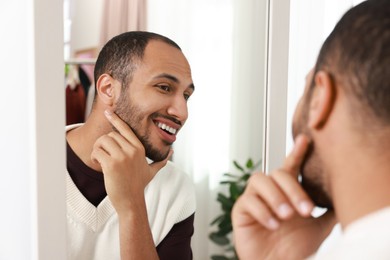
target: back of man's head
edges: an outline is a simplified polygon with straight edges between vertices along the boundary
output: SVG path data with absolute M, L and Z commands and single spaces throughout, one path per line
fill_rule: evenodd
M 333 81 L 347 93 L 349 98 L 351 111 L 363 124 L 367 124 L 367 119 L 381 126 L 390 126 L 390 0 L 368 0 L 356 6 L 348 11 L 337 24 L 332 32 L 326 40 L 322 47 L 316 64 L 315 71 L 323 70 L 329 73 Z

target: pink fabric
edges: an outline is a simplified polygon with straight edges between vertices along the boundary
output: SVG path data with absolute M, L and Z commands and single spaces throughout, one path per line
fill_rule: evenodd
M 121 33 L 129 31 L 142 30 L 146 30 L 146 0 L 105 0 L 103 4 L 103 9 L 101 29 L 100 40 L 100 47 L 102 47 L 108 40 L 117 35 Z
M 91 82 L 94 82 L 94 65 L 92 64 L 80 64 L 79 66 L 84 70 L 88 77 Z M 85 59 L 96 59 L 95 49 L 90 51 L 85 51 L 77 53 L 76 54 L 76 58 Z

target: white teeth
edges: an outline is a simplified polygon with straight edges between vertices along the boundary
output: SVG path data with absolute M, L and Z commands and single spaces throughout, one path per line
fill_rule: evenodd
M 177 130 L 171 127 L 170 127 L 163 123 L 158 123 L 157 126 L 162 129 L 167 131 L 172 134 L 174 134 L 178 131 Z

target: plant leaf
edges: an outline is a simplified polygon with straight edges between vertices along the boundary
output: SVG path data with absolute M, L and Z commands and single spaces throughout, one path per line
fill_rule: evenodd
M 230 192 L 231 198 L 233 199 L 234 203 L 241 194 L 241 191 L 236 183 L 231 183 L 230 186 L 229 190 Z
M 226 194 L 219 192 L 217 195 L 217 201 L 220 203 L 223 213 L 213 220 L 210 225 L 217 225 L 217 230 L 209 234 L 209 239 L 219 246 L 223 247 L 224 252 L 223 255 L 215 255 L 211 256 L 211 260 L 238 260 L 238 257 L 234 247 L 230 240 L 230 235 L 233 230 L 232 225 L 231 212 L 234 204 L 238 198 L 244 191 L 247 185 L 248 180 L 251 176 L 253 171 L 261 164 L 261 160 L 255 164 L 250 157 L 245 164 L 245 168 L 236 161 L 233 161 L 234 167 L 240 171 L 238 174 L 226 173 L 223 174 L 223 178 L 220 182 L 221 185 L 228 185 L 228 193 Z
M 222 185 L 236 183 L 236 181 L 221 181 L 220 184 Z
M 212 258 L 210 259 L 215 260 L 228 260 L 230 259 L 222 255 L 214 255 L 210 257 Z
M 218 233 L 214 232 L 210 234 L 209 237 L 213 242 L 219 245 L 224 246 L 230 243 L 230 241 L 227 237 L 223 236 L 220 236 Z
M 253 162 L 251 158 L 249 158 L 246 163 L 246 167 L 249 169 L 252 169 L 254 165 L 253 166 Z
M 222 207 L 225 211 L 225 209 L 229 209 L 233 207 L 234 202 L 232 201 L 223 194 L 222 193 L 218 193 L 217 200 L 218 201 L 222 204 Z
M 210 226 L 215 225 L 213 224 L 220 223 L 225 217 L 225 215 L 221 215 L 217 217 L 210 223 Z
M 245 174 L 239 178 L 241 179 L 239 180 L 245 181 L 245 182 L 250 178 L 251 174 L 247 173 Z
M 236 168 L 243 172 L 244 172 L 244 168 L 236 161 L 234 159 L 233 163 Z
M 235 252 L 235 250 L 234 246 L 230 245 L 232 246 L 228 246 L 225 250 L 228 252 Z
M 230 215 L 226 215 L 224 219 L 218 225 L 219 230 L 216 232 L 220 235 L 226 235 L 232 231 L 232 223 Z
M 240 177 L 234 174 L 228 173 L 224 173 L 223 176 L 225 177 L 229 177 L 234 179 L 238 179 Z

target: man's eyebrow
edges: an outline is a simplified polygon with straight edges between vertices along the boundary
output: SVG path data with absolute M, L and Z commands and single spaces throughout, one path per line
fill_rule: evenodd
M 160 74 L 154 77 L 154 79 L 165 78 L 166 78 L 176 83 L 180 83 L 179 79 L 176 77 L 170 74 L 165 73 L 161 73 L 163 74 Z M 195 89 L 195 87 L 193 83 L 192 83 L 187 87 L 190 88 L 192 89 L 193 92 Z
M 180 83 L 179 82 L 178 78 L 172 75 L 165 73 L 161 73 L 163 74 L 160 74 L 154 77 L 154 79 L 165 78 L 166 78 L 176 83 Z

